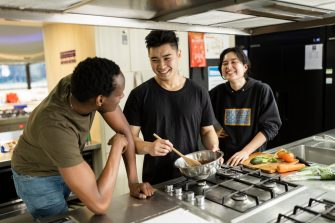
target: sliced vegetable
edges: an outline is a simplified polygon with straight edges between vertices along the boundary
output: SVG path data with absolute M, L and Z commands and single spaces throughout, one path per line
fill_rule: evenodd
M 276 156 L 281 159 L 285 161 L 286 162 L 291 162 L 295 161 L 295 155 L 291 152 L 288 151 L 284 149 L 281 149 L 275 153 L 275 157 Z
M 264 156 L 258 156 L 254 157 L 254 158 L 250 160 L 250 163 L 254 165 L 267 163 L 269 162 L 269 158 Z
M 250 160 L 250 163 L 254 165 L 269 163 L 272 162 L 270 163 L 275 163 L 279 161 L 280 161 L 280 160 L 274 157 L 262 156 L 258 156 L 254 157 L 254 158 Z
M 292 152 L 288 152 L 284 154 L 282 154 L 280 158 L 284 160 L 286 162 L 291 162 L 295 161 L 295 156 Z
M 277 167 L 277 172 L 282 173 L 293 171 L 296 171 L 301 169 L 305 167 L 305 164 L 297 163 L 299 164 L 279 164 Z
M 279 151 L 274 154 L 279 158 L 282 158 L 283 155 L 287 153 L 287 150 L 283 149 L 280 149 Z

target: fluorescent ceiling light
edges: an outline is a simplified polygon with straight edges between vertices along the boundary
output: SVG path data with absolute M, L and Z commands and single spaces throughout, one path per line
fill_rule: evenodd
M 284 2 L 292 4 L 296 4 L 304 6 L 317 6 L 330 3 L 335 3 L 335 1 L 333 0 L 281 0 L 278 2 Z
M 286 23 L 292 22 L 287 20 L 274 19 L 262 17 L 253 17 L 255 18 L 250 18 L 237 21 L 228 22 L 226 23 L 218 24 L 215 26 L 228 28 L 233 27 L 239 29 L 253 28 L 258 27 L 281 24 Z
M 209 11 L 204 13 L 197 14 L 190 16 L 184 16 L 171 20 L 168 21 L 170 22 L 174 22 L 190 24 L 206 25 L 210 25 L 215 24 L 226 22 L 233 21 L 241 19 L 250 18 L 255 17 L 253 16 L 241 14 L 213 10 L 213 11 Z

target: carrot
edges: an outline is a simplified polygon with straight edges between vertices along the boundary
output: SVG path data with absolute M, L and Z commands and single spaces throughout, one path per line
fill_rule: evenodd
M 293 171 L 296 171 L 301 169 L 305 167 L 305 164 L 299 163 L 297 164 L 279 164 L 277 167 L 277 172 L 282 173 Z

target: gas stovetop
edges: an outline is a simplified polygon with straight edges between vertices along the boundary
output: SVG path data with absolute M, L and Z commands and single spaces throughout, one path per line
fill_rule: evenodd
M 251 170 L 241 166 L 237 167 L 222 166 L 215 175 L 211 176 L 204 180 L 195 180 L 182 177 L 154 186 L 170 196 L 209 212 L 214 215 L 220 218 L 225 222 L 270 222 L 277 218 L 280 213 L 286 213 L 302 202 L 307 202 L 306 195 L 319 196 L 326 191 L 312 190 L 304 186 L 281 180 L 280 175 L 274 174 L 265 174 L 258 170 Z

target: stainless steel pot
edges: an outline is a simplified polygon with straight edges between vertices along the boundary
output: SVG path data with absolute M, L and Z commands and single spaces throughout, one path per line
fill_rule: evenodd
M 216 173 L 217 170 L 220 166 L 220 158 L 223 157 L 223 152 L 219 151 L 215 152 L 208 150 L 204 150 L 202 151 L 194 152 L 186 155 L 186 157 L 200 161 L 200 162 L 204 164 L 198 166 L 194 166 L 192 167 L 188 166 L 184 159 L 181 157 L 176 160 L 174 164 L 180 171 L 185 177 L 195 179 L 197 180 L 204 179 Z

